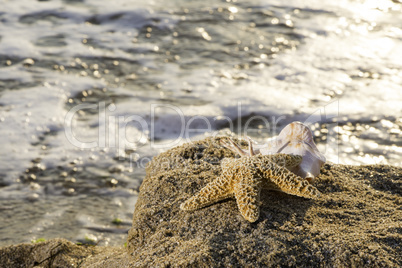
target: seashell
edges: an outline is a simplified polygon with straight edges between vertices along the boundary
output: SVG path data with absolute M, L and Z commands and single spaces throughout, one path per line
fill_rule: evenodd
M 320 175 L 320 167 L 324 164 L 326 160 L 324 155 L 320 153 L 313 139 L 313 135 L 311 131 L 307 126 L 300 122 L 292 122 L 283 129 L 276 138 L 263 146 L 259 151 L 260 153 L 264 155 L 276 153 L 283 153 L 297 155 L 301 155 L 303 158 L 302 162 L 297 166 L 289 170 L 297 175 L 307 180 L 311 183 L 313 183 L 316 176 Z

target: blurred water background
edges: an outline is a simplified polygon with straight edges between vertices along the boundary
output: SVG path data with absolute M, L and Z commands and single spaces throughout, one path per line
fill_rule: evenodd
M 318 147 L 330 161 L 343 164 L 388 164 L 401 166 L 402 140 L 402 5 L 399 0 L 307 0 L 188 1 L 128 0 L 107 1 L 103 0 L 0 0 L 0 212 L 0 246 L 43 238 L 63 237 L 73 241 L 97 243 L 101 245 L 124 245 L 140 184 L 145 174 L 144 165 L 155 155 L 181 143 L 214 135 L 249 135 L 261 145 L 288 123 L 296 120 L 308 123 L 313 130 Z

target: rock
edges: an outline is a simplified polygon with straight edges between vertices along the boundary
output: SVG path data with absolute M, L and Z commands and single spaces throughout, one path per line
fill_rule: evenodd
M 132 264 L 139 267 L 196 266 L 210 267 L 251 266 L 325 266 L 329 267 L 346 266 L 376 266 L 397 267 L 402 265 L 402 209 L 401 168 L 389 166 L 349 166 L 330 164 L 324 165 L 315 185 L 323 195 L 315 201 L 271 191 L 262 192 L 261 216 L 257 222 L 251 224 L 240 215 L 234 199 L 225 200 L 194 212 L 186 212 L 179 209 L 180 204 L 220 174 L 220 159 L 235 156 L 219 144 L 219 138 L 209 138 L 200 141 L 174 148 L 153 158 L 147 168 L 147 174 L 141 186 L 133 217 L 133 224 L 128 237 L 128 251 L 132 259 Z
M 8 268 L 29 267 L 93 267 L 130 267 L 128 258 L 125 249 L 117 247 L 102 247 L 78 245 L 64 239 L 53 239 L 39 243 L 30 243 L 16 245 L 0 248 L 0 267 Z
M 233 153 L 221 147 L 218 138 L 209 138 L 174 148 L 155 157 L 148 165 L 146 177 L 141 186 L 133 217 L 133 224 L 128 237 L 128 248 L 114 247 L 80 246 L 63 239 L 55 239 L 35 244 L 23 244 L 0 248 L 0 267 L 178 267 L 228 267 L 232 266 L 273 267 L 284 266 L 307 267 L 402 267 L 402 168 L 382 165 L 352 166 L 325 164 L 314 185 L 323 193 L 318 200 L 310 200 L 272 191 L 262 191 L 261 217 L 256 223 L 250 223 L 241 216 L 234 200 L 228 199 L 193 212 L 180 211 L 179 205 L 220 174 L 219 161 L 225 157 L 234 157 Z

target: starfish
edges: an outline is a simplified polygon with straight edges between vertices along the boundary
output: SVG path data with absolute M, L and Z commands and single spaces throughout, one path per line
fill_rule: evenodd
M 319 196 L 320 192 L 306 180 L 289 171 L 289 169 L 298 165 L 302 160 L 302 156 L 278 153 L 271 155 L 263 155 L 259 154 L 240 158 L 225 158 L 221 164 L 222 171 L 220 176 L 201 189 L 199 193 L 190 198 L 180 205 L 180 209 L 188 211 L 196 210 L 228 198 L 235 197 L 238 207 L 242 216 L 250 222 L 254 222 L 259 218 L 260 210 L 260 193 L 261 189 L 281 191 L 289 194 L 307 198 L 315 198 Z

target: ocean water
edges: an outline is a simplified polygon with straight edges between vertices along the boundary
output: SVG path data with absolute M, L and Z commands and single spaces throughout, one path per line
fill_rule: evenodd
M 312 128 L 318 147 L 330 162 L 345 164 L 379 164 L 402 165 L 402 4 L 399 0 L 281 1 L 274 0 L 216 1 L 156 1 L 120 0 L 112 2 L 103 0 L 51 0 L 47 1 L 17 0 L 0 0 L 0 195 L 0 246 L 43 238 L 63 237 L 73 241 L 103 245 L 124 245 L 141 182 L 145 175 L 144 165 L 155 155 L 183 143 L 215 135 L 250 135 L 261 146 L 292 121 L 303 121 Z

